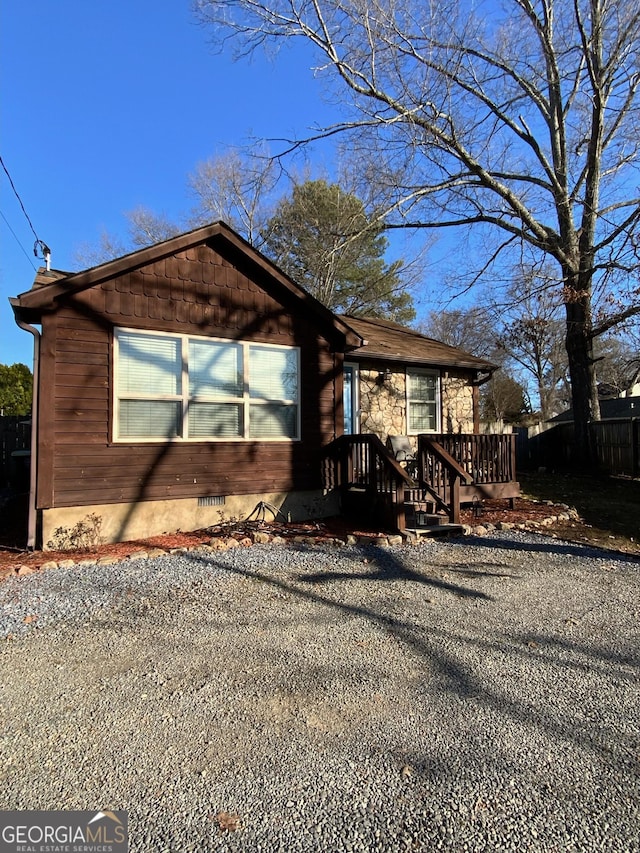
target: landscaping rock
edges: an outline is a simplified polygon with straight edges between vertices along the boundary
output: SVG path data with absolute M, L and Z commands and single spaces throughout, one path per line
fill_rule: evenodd
M 253 542 L 257 544 L 268 544 L 271 539 L 269 533 L 261 531 L 255 531 L 252 535 Z

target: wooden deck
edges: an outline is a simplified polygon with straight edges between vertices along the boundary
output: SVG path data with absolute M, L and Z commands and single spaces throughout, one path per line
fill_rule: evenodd
M 433 443 L 437 444 L 445 450 L 471 478 L 465 483 L 460 483 L 460 503 L 470 503 L 475 499 L 513 499 L 520 495 L 520 486 L 517 480 L 516 467 L 516 436 L 511 434 L 439 434 L 418 436 L 418 479 L 423 483 L 429 483 L 443 496 L 448 493 L 445 473 L 433 458 Z
M 478 500 L 496 498 L 507 498 L 512 500 L 520 494 L 515 467 L 515 435 L 433 434 L 418 436 L 417 468 L 412 476 L 396 461 L 376 436 L 368 434 L 342 436 L 326 447 L 323 456 L 323 477 L 325 489 L 341 489 L 343 512 L 352 517 L 359 517 L 382 524 L 405 535 L 418 536 L 421 532 L 440 536 L 445 532 L 460 532 L 460 506 Z

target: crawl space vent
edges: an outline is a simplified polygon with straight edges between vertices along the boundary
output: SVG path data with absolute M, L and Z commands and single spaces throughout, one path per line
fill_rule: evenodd
M 221 506 L 225 504 L 225 496 L 204 496 L 198 498 L 198 506 L 200 507 Z

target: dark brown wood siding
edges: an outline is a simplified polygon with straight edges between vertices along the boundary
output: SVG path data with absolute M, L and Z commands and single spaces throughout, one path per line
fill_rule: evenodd
M 252 280 L 250 273 L 203 245 L 60 300 L 56 313 L 43 317 L 38 508 L 320 488 L 320 448 L 336 435 L 335 396 L 341 384 L 342 359 L 307 317 L 303 304 L 288 292 L 274 293 L 274 283 Z M 301 440 L 296 442 L 221 442 L 113 443 L 111 434 L 113 328 L 126 327 L 297 346 L 301 352 Z

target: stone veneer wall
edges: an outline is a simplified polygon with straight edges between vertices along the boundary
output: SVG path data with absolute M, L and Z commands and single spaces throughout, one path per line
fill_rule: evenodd
M 450 370 L 447 375 L 442 377 L 441 382 L 442 412 L 442 432 L 447 434 L 466 433 L 474 433 L 474 425 L 473 388 L 471 385 L 469 376 L 454 373 Z
M 393 372 L 390 379 L 380 384 L 378 376 L 384 365 L 372 369 L 361 368 L 359 373 L 360 407 L 360 428 L 362 433 L 374 433 L 385 443 L 389 435 L 403 435 L 407 433 L 406 412 L 406 375 L 404 369 L 400 372 Z M 441 377 L 442 431 L 446 433 L 473 433 L 473 392 L 468 376 L 445 371 Z
M 362 433 L 374 433 L 385 443 L 388 435 L 399 435 L 406 434 L 406 376 L 404 371 L 392 373 L 391 379 L 381 384 L 378 378 L 379 373 L 384 367 L 372 369 L 360 369 L 359 374 L 360 410 L 360 429 Z

